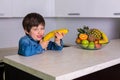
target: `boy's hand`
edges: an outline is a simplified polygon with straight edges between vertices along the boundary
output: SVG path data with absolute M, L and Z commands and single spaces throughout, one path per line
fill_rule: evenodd
M 59 46 L 60 44 L 60 38 L 61 40 L 64 36 L 64 33 L 56 32 L 55 35 L 55 44 L 56 42 Z
M 42 47 L 42 48 L 46 50 L 48 45 L 49 41 L 45 41 L 41 40 L 40 43 L 40 44 Z
M 64 33 L 56 32 L 55 34 L 55 38 L 60 40 L 61 39 L 64 37 Z

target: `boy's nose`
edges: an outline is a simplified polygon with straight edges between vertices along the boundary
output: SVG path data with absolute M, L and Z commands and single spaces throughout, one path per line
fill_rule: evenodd
M 38 34 L 41 34 L 40 30 L 39 32 L 38 30 Z
M 42 31 L 38 31 L 38 34 L 42 34 Z

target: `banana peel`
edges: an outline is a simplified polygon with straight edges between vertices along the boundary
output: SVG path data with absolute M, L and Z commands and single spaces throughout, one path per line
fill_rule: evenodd
M 100 44 L 104 44 L 109 42 L 109 40 L 107 36 L 104 32 L 101 32 L 102 36 L 102 39 L 100 40 L 99 41 Z
M 61 28 L 61 29 L 54 30 L 50 32 L 44 36 L 43 41 L 48 41 L 52 38 L 55 37 L 55 32 L 64 33 L 62 34 L 66 34 L 70 31 L 69 30 L 65 28 Z

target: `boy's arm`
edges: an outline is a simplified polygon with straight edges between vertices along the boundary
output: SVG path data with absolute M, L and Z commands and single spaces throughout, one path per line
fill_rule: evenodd
M 56 37 L 55 42 L 58 46 L 61 46 L 61 43 L 59 42 L 61 42 L 59 38 L 58 40 Z
M 60 43 L 60 45 L 57 44 L 57 43 L 50 41 L 47 48 L 49 50 L 54 50 L 61 51 L 63 48 L 63 42 L 61 38 Z
M 30 56 L 40 53 L 41 53 L 45 50 L 40 46 L 42 45 L 36 44 L 38 45 L 34 45 L 24 42 L 20 42 L 19 45 L 18 54 L 25 56 Z
M 61 46 L 61 40 L 64 36 L 64 34 L 59 32 L 56 32 L 55 35 L 55 43 L 60 46 Z

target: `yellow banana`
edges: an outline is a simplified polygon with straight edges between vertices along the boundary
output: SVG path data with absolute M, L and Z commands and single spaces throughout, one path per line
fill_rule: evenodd
M 53 33 L 57 32 L 64 33 L 62 34 L 66 34 L 70 31 L 69 30 L 65 28 L 61 28 L 61 29 L 54 30 L 50 32 L 44 36 L 43 41 L 47 41 L 54 37 L 56 35 Z
M 102 36 L 103 39 L 99 40 L 100 45 L 101 44 L 104 44 L 108 42 L 109 41 L 107 35 L 103 32 L 101 32 Z

